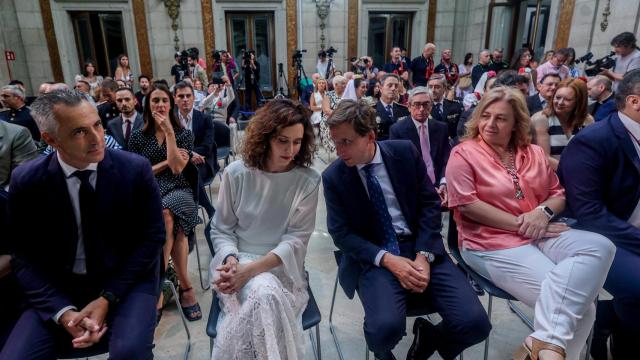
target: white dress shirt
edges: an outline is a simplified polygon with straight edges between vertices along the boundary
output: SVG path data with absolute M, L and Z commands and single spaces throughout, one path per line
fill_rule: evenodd
M 640 139 L 640 124 L 627 116 L 621 112 L 618 112 L 618 116 L 629 133 L 634 136 L 631 136 L 631 140 L 638 155 L 640 158 L 640 144 L 634 139 Z M 639 201 L 631 215 L 627 221 L 636 227 L 640 228 L 640 203 Z
M 185 118 L 179 110 L 178 113 L 179 119 L 184 128 L 188 129 L 188 130 L 192 131 L 192 127 L 193 111 L 194 111 L 193 106 L 192 108 Z
M 393 227 L 396 234 L 412 235 L 407 222 L 403 215 L 389 176 L 385 166 L 377 142 L 374 156 L 370 163 L 357 165 L 358 173 L 368 195 L 366 175 L 364 167 L 369 164 L 379 164 L 373 167 L 373 174 L 377 179 L 380 184 L 389 213 L 391 217 Z M 380 261 L 387 250 L 380 250 L 374 259 L 374 263 L 376 266 L 380 266 Z
M 80 212 L 79 193 L 81 184 L 81 180 L 72 174 L 79 170 L 92 170 L 94 171 L 89 178 L 91 185 L 95 188 L 97 180 L 97 163 L 92 163 L 83 169 L 78 169 L 64 162 L 60 157 L 59 152 L 57 152 L 56 155 L 60 165 L 64 174 L 70 199 L 77 225 L 78 241 L 74 265 L 72 271 L 76 274 L 86 274 L 86 267 L 85 256 L 82 227 Z M 72 306 L 68 306 L 57 312 L 53 319 L 57 323 L 64 312 L 70 309 L 77 309 Z

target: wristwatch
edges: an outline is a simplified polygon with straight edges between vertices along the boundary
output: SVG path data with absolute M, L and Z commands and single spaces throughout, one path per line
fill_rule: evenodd
M 110 306 L 116 305 L 119 301 L 119 299 L 116 295 L 111 292 L 103 290 L 100 294 L 101 297 L 105 298 L 108 302 Z
M 426 251 L 418 251 L 417 254 L 425 256 L 426 259 L 428 263 L 432 264 L 435 260 L 435 256 L 433 253 Z
M 549 219 L 550 221 L 555 215 L 555 214 L 552 209 L 547 206 L 543 205 L 539 205 L 536 209 L 540 209 Z

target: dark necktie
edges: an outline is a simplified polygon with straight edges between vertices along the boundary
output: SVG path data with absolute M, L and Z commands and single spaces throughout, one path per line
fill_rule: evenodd
M 393 118 L 393 114 L 392 105 L 387 105 L 385 108 L 387 113 L 390 118 Z
M 442 104 L 440 103 L 436 103 L 435 106 L 435 108 L 438 118 L 442 120 Z
M 128 144 L 131 132 L 131 121 L 128 119 L 126 119 L 125 122 L 126 127 L 125 132 L 125 143 Z
M 92 259 L 92 255 L 96 253 L 93 250 L 96 245 L 97 223 L 96 194 L 95 190 L 91 184 L 89 179 L 94 170 L 77 170 L 72 175 L 80 179 L 81 183 L 79 191 L 80 216 L 85 256 L 85 264 L 88 274 L 89 272 L 90 260 Z
M 379 221 L 383 230 L 383 248 L 392 254 L 396 255 L 400 254 L 399 246 L 395 231 L 393 227 L 392 220 L 388 210 L 380 183 L 373 173 L 373 167 L 377 164 L 368 164 L 363 168 L 365 172 L 366 176 L 367 187 L 370 199 L 373 204 Z

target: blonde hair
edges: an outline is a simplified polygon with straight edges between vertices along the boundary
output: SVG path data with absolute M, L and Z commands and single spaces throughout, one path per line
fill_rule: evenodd
M 510 140 L 510 144 L 517 148 L 526 146 L 531 143 L 530 132 L 530 119 L 526 105 L 525 99 L 520 91 L 513 88 L 502 86 L 498 86 L 484 93 L 476 108 L 474 109 L 472 117 L 466 125 L 466 133 L 462 140 L 467 140 L 476 139 L 479 135 L 479 129 L 478 127 L 482 113 L 491 105 L 499 101 L 505 101 L 509 103 L 513 111 L 515 123 L 513 133 Z

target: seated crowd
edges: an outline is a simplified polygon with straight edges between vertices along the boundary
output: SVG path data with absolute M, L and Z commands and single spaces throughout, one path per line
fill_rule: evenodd
M 594 341 L 589 351 L 595 360 L 633 358 L 635 341 L 640 338 L 640 148 L 640 54 L 632 33 L 621 33 L 611 43 L 621 59 L 616 67 L 589 78 L 578 76 L 573 48 L 558 49 L 537 67 L 530 49 L 517 50 L 510 64 L 504 61 L 502 49 L 480 51 L 475 67 L 470 53 L 460 65 L 453 63 L 451 50 L 445 48 L 438 65 L 434 64 L 435 44 L 426 44 L 422 55 L 410 61 L 397 46 L 380 70 L 367 55 L 353 62 L 351 72 L 341 73 L 321 53 L 310 93 L 300 94 L 303 102 L 285 99 L 265 101 L 254 83 L 246 86 L 247 94 L 254 92 L 260 106 L 246 128 L 237 159 L 223 169 L 215 210 L 204 187 L 219 173 L 217 134 L 228 133 L 238 115 L 235 74 L 226 66 L 214 71 L 211 84 L 197 54 L 189 57 L 192 76 L 176 71 L 173 84 L 140 75 L 136 94 L 126 55 L 119 56 L 115 79 L 97 76 L 93 63 L 87 61 L 72 90 L 65 84 L 42 84 L 37 98 L 27 107 L 24 86 L 18 82 L 2 87 L 2 102 L 8 109 L 0 113 L 0 224 L 7 234 L 0 241 L 0 359 L 50 359 L 72 349 L 99 347 L 113 359 L 153 359 L 154 333 L 168 299 L 162 283 L 171 271 L 178 278 L 180 310 L 190 322 L 200 320 L 203 314 L 187 270 L 188 257 L 199 222 L 198 205 L 207 211 L 212 244 L 211 279 L 221 310 L 211 359 L 302 359 L 306 356 L 301 317 L 309 300 L 305 259 L 315 222 L 321 185 L 326 206 L 328 231 L 341 253 L 338 269 L 339 282 L 350 299 L 357 293 L 364 310 L 363 338 L 377 359 L 396 359 L 393 350 L 406 333 L 407 313 L 440 314 L 437 325 L 419 316 L 410 331 L 415 335 L 406 359 L 427 359 L 437 352 L 443 359 L 452 359 L 489 336 L 492 326 L 477 296 L 483 292 L 449 256 L 441 236 L 443 212 L 449 212 L 448 236 L 455 236 L 464 264 L 534 310 L 534 329 L 513 352 L 514 359 L 578 359 L 593 327 Z M 319 148 L 338 157 L 320 174 L 312 167 Z M 260 66 L 251 61 L 247 70 L 255 81 Z M 613 300 L 596 301 L 603 288 Z M 35 218 L 34 208 L 49 216 Z

